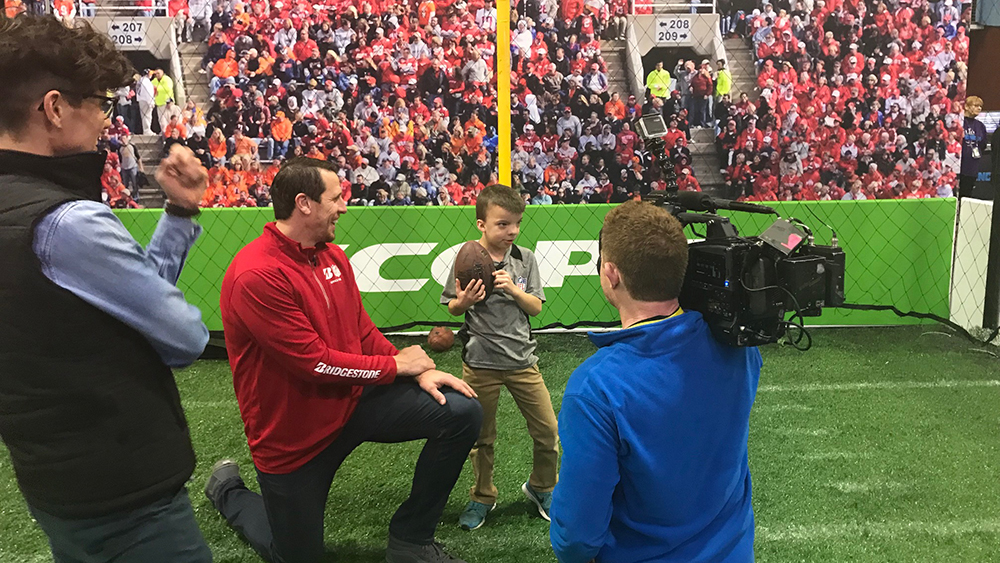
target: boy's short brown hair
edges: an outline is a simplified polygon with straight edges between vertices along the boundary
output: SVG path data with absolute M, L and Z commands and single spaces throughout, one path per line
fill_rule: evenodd
M 525 202 L 518 192 L 509 186 L 494 184 L 483 189 L 477 198 L 476 207 L 476 219 L 486 221 L 487 212 L 489 205 L 496 205 L 505 210 L 511 213 L 518 214 L 523 214 L 525 207 Z
M 678 297 L 682 287 L 688 260 L 687 242 L 681 223 L 663 208 L 646 203 L 631 201 L 620 204 L 605 216 L 600 245 L 603 261 L 615 264 L 620 272 L 626 289 L 633 299 L 646 302 L 669 301 Z

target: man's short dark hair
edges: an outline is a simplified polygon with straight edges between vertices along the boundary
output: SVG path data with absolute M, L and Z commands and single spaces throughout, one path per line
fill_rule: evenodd
M 650 302 L 668 301 L 678 297 L 682 287 L 688 260 L 687 242 L 681 223 L 662 207 L 633 201 L 624 203 L 609 212 L 606 216 L 601 234 L 600 245 L 603 260 L 616 265 L 622 276 L 624 285 L 630 296 L 637 301 Z
M 314 201 L 319 202 L 326 188 L 320 171 L 325 170 L 336 173 L 336 169 L 334 165 L 326 161 L 303 157 L 297 157 L 286 162 L 273 180 L 270 192 L 276 221 L 290 218 L 295 207 L 295 200 L 298 194 L 302 193 Z
M 50 16 L 39 16 L 20 14 L 15 19 L 0 19 L 0 98 L 0 133 L 20 133 L 26 125 L 31 111 L 37 107 L 42 96 L 51 89 L 59 90 L 72 104 L 79 105 L 85 96 L 102 95 L 132 82 L 133 70 L 127 58 L 116 48 L 108 36 L 95 30 L 88 22 L 82 21 L 69 28 Z
M 491 205 L 496 205 L 510 213 L 521 214 L 525 211 L 525 203 L 519 193 L 511 187 L 498 184 L 485 187 L 478 196 L 476 203 L 476 216 L 478 220 L 486 220 L 488 207 Z

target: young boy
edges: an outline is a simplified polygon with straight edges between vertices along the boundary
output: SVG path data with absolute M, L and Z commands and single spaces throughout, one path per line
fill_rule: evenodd
M 541 313 L 544 295 L 536 261 L 532 252 L 513 244 L 519 232 L 525 203 L 513 188 L 495 185 L 484 188 L 476 203 L 477 227 L 482 233 L 479 243 L 488 251 L 495 263 L 494 290 L 487 300 L 482 281 L 474 280 L 463 289 L 456 277 L 453 263 L 450 278 L 455 280 L 455 286 L 445 285 L 441 300 L 453 316 L 465 315 L 465 321 L 459 335 L 464 344 L 463 357 L 463 378 L 477 393 L 483 408 L 483 423 L 479 438 L 469 455 L 476 480 L 470 492 L 471 500 L 458 520 L 463 529 L 473 530 L 482 526 L 488 513 L 496 506 L 498 492 L 493 482 L 494 446 L 496 435 L 496 413 L 501 387 L 507 387 L 525 419 L 534 444 L 533 470 L 529 480 L 522 485 L 522 491 L 537 507 L 541 516 L 548 521 L 552 493 L 557 481 L 558 447 L 557 421 L 547 388 L 537 367 L 536 342 L 531 334 L 529 317 Z

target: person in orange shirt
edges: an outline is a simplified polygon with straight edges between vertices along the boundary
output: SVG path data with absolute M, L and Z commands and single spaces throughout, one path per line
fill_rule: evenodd
M 486 125 L 479 117 L 475 112 L 464 124 L 465 129 L 467 130 L 472 127 L 476 128 L 480 131 L 486 131 Z
M 234 157 L 244 157 L 247 161 L 252 160 L 256 160 L 258 157 L 258 146 L 254 141 L 244 135 L 241 129 L 236 129 L 233 139 L 234 149 L 233 153 Z
M 284 157 L 278 156 L 273 159 L 271 163 L 262 173 L 264 185 L 270 186 L 273 182 L 274 178 L 280 170 Z
M 216 176 L 212 181 L 211 179 L 200 203 L 200 207 L 206 208 L 215 207 L 220 207 L 225 205 L 226 187 L 222 176 Z
M 418 16 L 419 24 L 421 28 L 428 26 L 430 22 L 431 18 L 435 16 L 436 7 L 434 0 L 425 0 L 419 4 L 418 11 Z
M 5 7 L 6 15 L 8 19 L 13 19 L 19 14 L 25 11 L 22 0 L 5 0 Z
M 217 163 L 208 170 L 208 174 L 209 184 L 217 182 L 224 184 L 228 183 L 230 171 L 220 163 Z
M 233 163 L 233 169 L 229 176 L 227 187 L 231 190 L 235 188 L 246 190 L 247 184 L 247 173 L 243 158 L 234 158 Z
M 484 137 L 478 128 L 472 127 L 466 131 L 465 140 L 465 150 L 470 156 L 479 153 L 482 148 L 483 139 Z
M 172 132 L 176 130 L 178 133 L 178 138 L 182 140 L 187 138 L 187 130 L 184 124 L 180 122 L 177 115 L 171 116 L 168 125 L 163 130 L 163 134 L 164 138 L 171 138 Z
M 305 156 L 309 158 L 320 160 L 327 160 L 326 155 L 324 155 L 322 151 L 320 151 L 318 145 L 312 145 L 308 151 Z
M 208 144 L 211 157 L 214 164 L 225 164 L 228 149 L 226 140 L 221 129 L 216 128 L 209 139 Z
M 276 113 L 271 125 L 271 129 L 272 137 L 275 143 L 275 154 L 281 156 L 285 156 L 289 148 L 289 143 L 292 136 L 292 123 L 285 115 L 284 111 L 278 110 Z
M 222 85 L 230 78 L 235 78 L 239 72 L 239 66 L 238 62 L 235 58 L 235 53 L 232 49 L 228 49 L 224 58 L 218 60 L 213 66 L 213 77 L 210 82 L 210 89 L 213 96 Z
M 605 112 L 607 116 L 611 118 L 612 121 L 621 121 L 625 119 L 626 115 L 626 111 L 624 103 L 620 99 L 618 92 L 613 92 L 611 98 L 605 105 Z

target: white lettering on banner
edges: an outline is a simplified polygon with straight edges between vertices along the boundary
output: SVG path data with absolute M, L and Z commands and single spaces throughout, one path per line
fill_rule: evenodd
M 381 373 L 381 370 L 372 370 L 352 369 L 327 365 L 323 362 L 319 362 L 314 371 L 320 374 L 338 376 L 347 378 L 362 379 L 377 379 Z
M 564 282 L 564 278 L 568 276 L 597 276 L 597 261 L 599 253 L 597 240 L 570 240 L 568 241 L 538 241 L 536 249 L 536 258 L 543 287 L 561 287 Z M 587 253 L 589 258 L 585 263 L 577 265 L 570 265 L 570 258 L 574 252 L 582 252 Z
M 386 279 L 381 274 L 382 265 L 393 257 L 403 255 L 427 255 L 438 245 L 434 243 L 375 244 L 358 251 L 350 260 L 356 272 L 357 283 L 361 292 L 407 292 L 420 290 L 429 279 L 423 278 L 401 279 Z M 598 255 L 598 240 L 566 240 L 562 241 L 541 241 L 537 243 L 535 254 L 543 287 L 561 287 L 567 276 L 597 276 L 596 266 Z M 464 242 L 447 248 L 436 256 L 430 267 L 431 278 L 439 285 L 455 282 L 448 279 L 453 262 Z M 574 253 L 586 253 L 587 259 L 583 264 L 570 264 Z
M 356 272 L 357 284 L 361 292 L 411 292 L 420 290 L 429 279 L 425 278 L 397 279 L 387 279 L 382 276 L 381 271 L 382 265 L 391 258 L 401 256 L 419 256 L 428 254 L 436 247 L 437 243 L 388 243 L 369 246 L 357 251 L 350 260 Z

